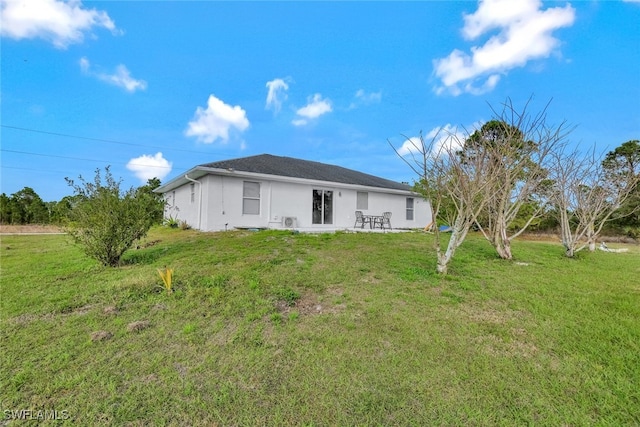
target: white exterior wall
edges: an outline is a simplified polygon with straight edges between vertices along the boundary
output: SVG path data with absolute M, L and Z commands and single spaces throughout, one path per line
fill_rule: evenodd
M 296 217 L 296 229 L 322 231 L 352 228 L 355 221 L 357 191 L 368 192 L 368 209 L 361 209 L 365 215 L 380 215 L 387 211 L 392 212 L 391 222 L 392 228 L 423 228 L 432 221 L 428 202 L 418 196 L 414 196 L 414 220 L 406 220 L 406 198 L 411 196 L 404 194 L 394 194 L 385 190 L 336 184 L 320 183 L 302 183 L 286 181 L 270 180 L 258 177 L 239 177 L 215 175 L 206 175 L 198 180 L 201 184 L 195 184 L 195 203 L 190 202 L 190 185 L 186 184 L 175 189 L 178 218 L 186 221 L 194 228 L 206 231 L 230 230 L 236 228 L 283 228 L 283 217 Z M 313 190 L 333 191 L 333 224 L 312 224 L 312 210 Z M 244 181 L 260 182 L 260 213 L 256 215 L 242 213 Z M 202 206 L 200 206 L 198 185 L 202 185 Z M 199 220 L 198 216 L 198 208 L 202 209 Z
M 191 201 L 191 188 L 189 184 L 177 188 L 165 194 L 165 219 L 170 217 L 180 221 L 184 221 L 193 227 L 197 224 L 197 201 L 198 193 L 197 184 L 195 187 L 195 199 L 193 203 Z

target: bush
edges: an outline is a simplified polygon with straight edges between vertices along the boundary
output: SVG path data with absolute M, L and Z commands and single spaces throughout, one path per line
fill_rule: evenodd
M 136 191 L 132 188 L 124 193 L 120 191 L 120 181 L 115 181 L 108 166 L 106 166 L 104 180 L 101 176 L 100 169 L 97 169 L 94 181 L 90 183 L 79 176 L 80 184 L 76 184 L 73 180 L 66 178 L 69 185 L 74 189 L 78 202 L 69 213 L 70 220 L 65 228 L 68 233 L 77 244 L 81 245 L 87 255 L 97 260 L 106 266 L 115 266 L 119 265 L 121 257 L 133 244 L 137 240 L 144 237 L 154 222 L 153 214 L 157 201 L 150 195 Z

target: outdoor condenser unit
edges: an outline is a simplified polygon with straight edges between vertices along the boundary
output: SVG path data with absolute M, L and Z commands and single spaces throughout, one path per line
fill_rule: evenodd
M 297 225 L 297 221 L 296 217 L 283 217 L 282 220 L 282 225 L 286 228 L 295 228 Z

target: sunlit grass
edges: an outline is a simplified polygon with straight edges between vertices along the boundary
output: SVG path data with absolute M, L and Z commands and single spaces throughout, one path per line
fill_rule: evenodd
M 565 259 L 560 244 L 518 241 L 514 243 L 515 262 L 499 260 L 484 240 L 474 235 L 461 247 L 445 279 L 436 275 L 431 236 L 420 233 L 386 234 L 294 234 L 290 232 L 234 232 L 210 234 L 157 227 L 137 250 L 126 253 L 123 268 L 103 268 L 86 257 L 63 236 L 7 236 L 2 238 L 0 410 L 38 409 L 67 410 L 77 425 L 497 425 L 530 424 L 553 425 L 632 425 L 640 423 L 640 252 L 632 245 L 628 253 L 582 253 L 575 259 Z M 158 285 L 158 270 L 170 265 L 174 271 L 171 295 Z M 111 338 L 91 339 L 96 330 L 110 333 Z

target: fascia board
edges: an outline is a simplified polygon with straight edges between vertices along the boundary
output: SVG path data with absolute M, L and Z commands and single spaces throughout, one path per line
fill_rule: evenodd
M 360 191 L 382 192 L 391 194 L 408 195 L 413 196 L 418 194 L 410 190 L 388 189 L 390 188 L 368 186 L 335 182 L 308 179 L 295 177 L 291 177 L 234 170 L 214 168 L 203 168 L 199 167 L 198 169 L 215 175 L 260 180 L 313 185 L 326 188 L 327 187 L 346 189 L 352 189 Z

